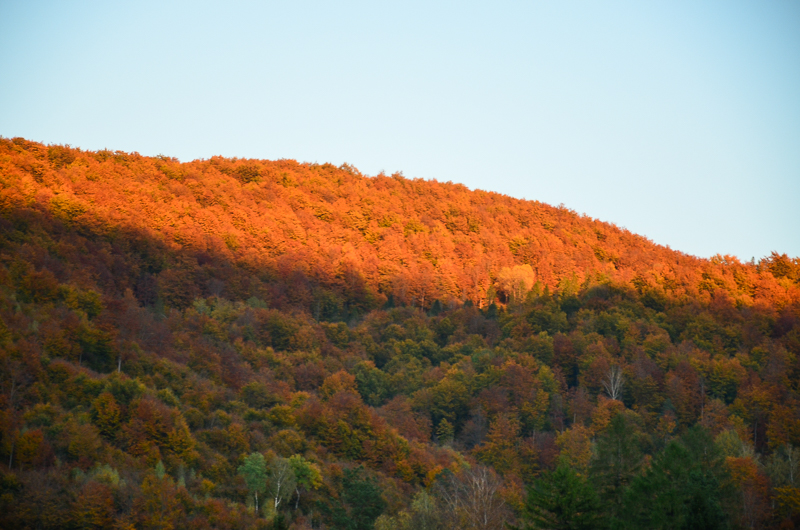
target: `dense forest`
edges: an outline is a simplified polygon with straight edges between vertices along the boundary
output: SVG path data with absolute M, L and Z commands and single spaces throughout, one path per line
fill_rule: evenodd
M 364 176 L 354 166 L 220 158 L 180 163 L 171 157 L 78 149 L 0 137 L 0 528 L 256 528 L 273 529 L 794 528 L 800 525 L 800 259 L 777 253 L 745 264 L 730 256 L 696 259 L 575 211 L 447 183 L 406 179 L 401 174 Z

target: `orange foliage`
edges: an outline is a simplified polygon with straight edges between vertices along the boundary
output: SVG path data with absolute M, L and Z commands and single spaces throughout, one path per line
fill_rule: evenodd
M 496 283 L 503 294 L 519 296 L 536 280 L 552 288 L 576 271 L 581 281 L 598 275 L 631 282 L 642 292 L 697 296 L 721 293 L 737 303 L 755 305 L 764 302 L 782 305 L 798 297 L 796 261 L 776 254 L 757 267 L 728 256 L 702 260 L 661 247 L 616 226 L 578 215 L 571 210 L 486 192 L 472 192 L 458 184 L 403 179 L 400 175 L 367 177 L 351 167 L 277 161 L 214 158 L 179 164 L 171 159 L 116 152 L 85 152 L 75 149 L 5 139 L 0 142 L 0 173 L 4 174 L 0 210 L 33 205 L 66 221 L 108 234 L 134 228 L 161 241 L 167 248 L 197 251 L 279 271 L 289 269 L 344 291 L 364 310 L 391 295 L 405 303 L 427 307 L 435 300 L 470 299 L 480 307 L 487 303 L 488 290 Z M 186 275 L 166 270 L 158 285 L 168 303 L 185 306 L 198 294 L 189 268 Z M 44 300 L 52 297 L 54 284 L 47 271 L 32 271 L 24 281 L 32 298 Z M 285 294 L 299 301 L 309 293 L 304 287 Z

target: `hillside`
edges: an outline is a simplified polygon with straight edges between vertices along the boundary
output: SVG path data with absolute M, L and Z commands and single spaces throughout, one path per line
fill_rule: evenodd
M 800 260 L 776 253 L 752 264 L 727 256 L 699 259 L 652 243 L 643 237 L 572 211 L 447 183 L 405 179 L 402 175 L 364 177 L 353 166 L 220 158 L 190 162 L 111 151 L 92 152 L 0 137 L 0 457 L 0 523 L 5 527 L 217 528 L 495 528 L 557 517 L 546 492 L 567 488 L 585 505 L 588 526 L 677 527 L 699 517 L 747 528 L 800 524 L 800 387 Z
M 58 146 L 45 146 L 18 140 L 3 143 L 4 208 L 34 207 L 68 224 L 107 238 L 139 238 L 166 254 L 192 255 L 197 264 L 182 264 L 191 277 L 207 264 L 226 263 L 264 270 L 281 279 L 297 274 L 339 292 L 363 289 L 358 302 L 365 308 L 380 305 L 388 294 L 409 305 L 428 307 L 436 298 L 444 302 L 469 300 L 481 307 L 488 305 L 499 270 L 518 264 L 530 264 L 538 282 L 553 289 L 563 281 L 578 285 L 594 281 L 637 281 L 675 296 L 706 297 L 720 285 L 733 299 L 750 304 L 780 296 L 763 283 L 754 266 L 742 266 L 730 257 L 711 263 L 674 252 L 610 224 L 580 216 L 567 209 L 465 188 L 456 184 L 407 180 L 398 175 L 365 177 L 352 167 L 218 158 L 181 164 L 166 157 L 152 158 L 118 152 L 86 153 Z M 185 294 L 205 296 L 213 294 L 201 283 Z M 182 305 L 164 292 L 164 302 Z

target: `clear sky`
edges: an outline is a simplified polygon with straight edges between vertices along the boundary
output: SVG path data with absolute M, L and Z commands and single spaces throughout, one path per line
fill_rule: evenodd
M 320 2 L 18 1 L 0 0 L 0 135 L 95 149 L 105 148 L 175 156 L 184 161 L 216 155 L 352 164 L 367 174 L 402 172 L 405 176 L 454 182 L 569 208 L 618 225 L 676 249 L 705 258 L 718 253 L 758 259 L 773 250 L 800 257 L 800 4 L 797 0 L 510 2 Z

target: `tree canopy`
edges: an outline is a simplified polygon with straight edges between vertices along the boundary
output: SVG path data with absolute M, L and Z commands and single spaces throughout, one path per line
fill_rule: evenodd
M 746 264 L 726 255 L 703 260 L 653 244 L 644 237 L 568 210 L 451 184 L 382 175 L 367 177 L 350 166 L 221 158 L 188 162 L 116 151 L 89 151 L 0 137 L 0 526 L 7 528 L 137 527 L 182 528 L 471 528 L 538 527 L 571 528 L 791 527 L 800 523 L 800 388 L 800 260 L 777 253 Z

